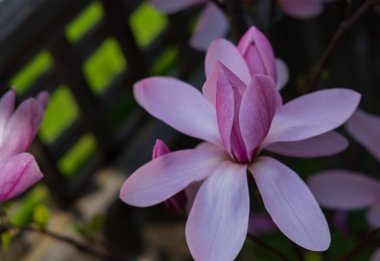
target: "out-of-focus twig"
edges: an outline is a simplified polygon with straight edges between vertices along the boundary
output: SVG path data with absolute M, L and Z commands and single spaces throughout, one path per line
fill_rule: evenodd
M 334 51 L 337 47 L 339 42 L 351 27 L 374 5 L 379 4 L 379 0 L 366 0 L 358 10 L 354 14 L 350 16 L 345 18 L 341 24 L 326 48 L 323 53 L 317 65 L 306 82 L 304 89 L 310 91 L 314 89 L 322 74 L 330 58 Z M 350 7 L 346 7 L 346 13 L 350 11 Z M 350 5 L 350 0 L 348 0 L 347 4 Z
M 241 0 L 226 0 L 227 13 L 229 17 L 231 30 L 232 31 L 232 35 L 235 41 L 238 41 L 241 37 L 246 31 L 247 27 L 245 19 L 244 12 Z

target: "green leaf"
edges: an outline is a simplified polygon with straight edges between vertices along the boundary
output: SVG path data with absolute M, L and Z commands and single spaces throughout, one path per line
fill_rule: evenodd
M 3 232 L 1 235 L 1 242 L 2 248 L 5 252 L 6 251 L 8 250 L 12 239 L 12 235 L 8 232 Z
M 50 211 L 45 205 L 41 204 L 40 204 L 36 206 L 33 213 L 33 221 L 41 227 L 45 229 L 48 224 L 49 220 L 51 216 L 51 212 Z

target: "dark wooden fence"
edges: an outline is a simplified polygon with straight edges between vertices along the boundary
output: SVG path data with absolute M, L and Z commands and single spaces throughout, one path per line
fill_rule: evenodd
M 19 98 L 36 95 L 41 89 L 53 93 L 62 82 L 68 86 L 80 111 L 79 117 L 57 138 L 50 145 L 38 139 L 33 146 L 45 175 L 45 181 L 55 199 L 63 207 L 68 206 L 88 189 L 95 170 L 117 158 L 123 148 L 133 145 L 147 121 L 147 115 L 133 103 L 131 88 L 133 82 L 148 75 L 152 70 L 152 66 L 168 46 L 176 46 L 178 53 L 175 73 L 177 77 L 188 79 L 202 61 L 202 54 L 191 49 L 187 44 L 194 15 L 200 10 L 196 8 L 168 17 L 168 26 L 146 47 L 139 46 L 129 20 L 130 16 L 143 1 L 137 0 L 100 0 L 105 15 L 78 41 L 72 43 L 65 34 L 65 27 L 94 0 L 6 0 L 0 4 L 0 86 L 2 91 L 9 87 L 11 79 L 34 57 L 43 50 L 49 52 L 53 60 L 53 65 L 35 80 Z M 380 51 L 379 16 L 372 10 L 348 35 L 332 59 L 332 66 L 329 71 L 331 76 L 321 86 L 346 86 L 364 92 L 366 102 L 373 107 L 378 104 L 380 95 L 379 86 Z M 278 55 L 286 60 L 291 70 L 291 81 L 284 93 L 285 97 L 293 97 L 298 93 L 304 92 L 294 72 L 306 75 L 316 62 L 322 51 L 343 17 L 344 1 L 329 5 L 324 15 L 318 18 L 306 21 L 284 18 L 268 31 Z M 114 78 L 104 92 L 97 94 L 91 89 L 83 71 L 83 63 L 108 37 L 115 38 L 128 65 L 126 69 Z M 85 133 L 92 133 L 95 138 L 97 146 L 96 151 L 93 155 L 73 178 L 67 179 L 59 170 L 57 163 Z M 133 104 L 121 114 L 122 123 L 113 121 L 116 108 L 127 101 Z M 141 157 L 148 158 L 147 153 Z M 380 106 L 375 111 L 380 112 Z

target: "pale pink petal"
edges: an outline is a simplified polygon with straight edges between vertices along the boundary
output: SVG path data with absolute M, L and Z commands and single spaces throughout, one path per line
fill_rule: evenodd
M 380 261 L 380 248 L 378 248 L 371 257 L 371 261 Z
M 44 111 L 45 111 L 48 105 L 49 101 L 49 93 L 45 91 L 43 91 L 39 93 L 36 98 L 37 101 L 40 105 L 43 110 Z
M 277 142 L 286 141 L 298 141 L 313 137 L 335 129 L 346 121 L 356 109 L 360 100 L 360 94 L 352 90 L 336 88 L 337 89 L 331 89 L 319 91 L 296 98 L 278 109 L 275 115 L 269 132 L 264 142 L 264 145 Z
M 299 141 L 291 142 L 283 142 L 273 143 L 267 146 L 265 149 L 272 152 L 283 155 L 288 156 L 304 158 L 328 156 L 336 154 L 344 150 L 348 147 L 348 142 L 345 137 L 334 131 L 331 131 L 324 134 L 307 139 Z
M 239 42 L 238 47 L 237 47 L 247 63 L 251 75 L 260 74 L 264 74 L 272 77 L 275 82 L 277 81 L 276 76 L 275 56 L 272 47 L 270 43 L 264 34 L 255 27 L 251 26 L 249 30 L 245 33 Z
M 147 163 L 134 172 L 123 184 L 120 194 L 120 198 L 126 203 L 131 205 L 144 207 L 154 205 L 163 201 L 169 198 L 185 188 L 192 182 L 201 180 L 213 173 L 216 168 L 224 159 L 224 155 L 216 152 L 213 150 L 201 149 L 203 150 L 185 150 L 172 152 Z
M 234 260 L 243 246 L 246 236 L 248 227 L 249 207 L 249 197 L 246 173 L 246 166 L 234 164 L 230 162 L 223 162 L 220 166 L 202 185 L 197 194 L 186 225 L 186 237 L 189 248 L 192 255 L 195 260 L 204 261 L 208 260 L 229 261 Z
M 43 175 L 40 170 L 34 158 L 31 154 L 27 153 L 22 153 L 0 160 L 0 203 L 15 197 L 22 193 L 33 185 L 43 177 Z
M 139 104 L 153 116 L 161 120 L 181 132 L 190 136 L 198 138 L 212 142 L 216 144 L 221 144 L 217 123 L 216 112 L 214 108 L 206 101 L 200 92 L 190 85 L 175 79 L 166 77 L 151 77 L 137 82 L 134 86 L 134 95 Z
M 11 89 L 5 93 L 2 97 L 0 101 L 0 145 L 1 145 L 6 125 L 14 110 L 15 104 L 16 95 L 16 91 L 13 89 Z
M 347 130 L 355 139 L 359 143 L 372 153 L 373 156 L 380 162 L 380 117 L 367 113 L 361 110 L 357 110 L 348 121 L 346 127 Z
M 320 14 L 323 10 L 323 6 L 320 0 L 277 0 L 278 4 L 282 10 L 282 11 L 288 15 L 293 17 L 302 19 L 307 18 L 311 18 Z
M 288 68 L 286 64 L 283 60 L 279 59 L 276 59 L 276 71 L 277 75 L 276 86 L 279 91 L 286 85 L 289 79 L 289 72 Z
M 276 97 L 277 91 L 273 79 L 265 75 L 254 75 L 250 84 L 244 94 L 241 104 L 239 116 L 240 127 L 243 139 L 250 159 L 254 154 L 256 149 L 268 133 L 272 120 L 276 110 Z
M 202 12 L 197 23 L 195 30 L 191 38 L 190 43 L 193 48 L 205 51 L 213 40 L 217 38 L 223 37 L 227 33 L 229 26 L 227 19 L 224 14 L 220 9 L 220 8 L 210 2 Z
M 252 234 L 253 235 L 257 235 L 277 231 L 277 227 L 270 216 L 266 214 L 251 214 L 249 218 L 249 222 L 248 233 Z
M 199 182 L 194 182 L 189 185 L 185 190 L 186 196 L 187 197 L 186 206 L 187 213 L 190 213 L 191 209 L 197 193 L 199 189 L 203 183 L 203 181 L 197 181 Z
M 360 173 L 344 170 L 327 170 L 314 175 L 308 180 L 308 184 L 313 193 L 322 206 L 329 208 L 342 210 L 357 209 L 369 206 L 374 203 L 378 196 L 380 196 L 380 182 L 370 177 Z
M 246 88 L 243 82 L 242 82 L 227 68 L 223 64 L 219 64 L 217 68 L 221 68 L 220 69 L 217 81 L 216 106 L 218 125 L 219 130 L 225 149 L 240 161 L 248 161 L 247 153 L 241 133 L 239 123 L 239 110 L 242 98 L 242 94 Z
M 41 106 L 37 102 L 34 98 L 30 98 L 21 103 L 9 120 L 6 126 L 2 148 L 4 152 L 8 155 L 21 152 L 26 151 L 34 138 L 42 118 Z
M 162 12 L 169 13 L 174 13 L 200 3 L 206 2 L 206 0 L 150 0 L 150 3 L 156 8 Z
M 222 39 L 217 39 L 212 41 L 212 42 L 207 50 L 205 64 L 206 79 L 210 78 L 215 69 L 215 67 L 219 62 L 223 64 L 230 70 L 242 81 L 247 85 L 250 83 L 251 77 L 246 63 L 244 59 L 235 46 L 230 42 L 226 40 Z M 216 86 L 211 84 L 210 85 L 205 83 L 203 87 L 203 93 L 207 100 L 211 102 L 211 104 L 215 104 L 216 94 Z M 211 90 L 204 90 L 208 88 L 211 88 Z
M 377 201 L 373 204 L 367 213 L 367 218 L 368 222 L 372 227 L 376 228 L 380 227 L 380 194 L 379 197 Z
M 153 148 L 152 159 L 155 159 L 161 156 L 168 154 L 170 151 L 169 147 L 161 140 L 159 139 L 157 139 L 155 144 Z
M 280 230 L 290 239 L 297 244 L 307 249 L 314 251 L 324 251 L 330 246 L 330 234 L 327 222 L 316 200 L 306 185 L 296 173 L 281 163 L 274 159 L 267 157 L 260 157 L 248 168 L 253 175 L 260 193 L 262 197 L 265 207 Z

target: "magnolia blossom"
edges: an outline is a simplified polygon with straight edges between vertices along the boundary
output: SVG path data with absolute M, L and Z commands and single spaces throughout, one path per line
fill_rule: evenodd
M 157 158 L 142 166 L 125 181 L 120 192 L 120 198 L 128 204 L 143 207 L 155 205 L 168 199 L 194 182 L 203 181 L 195 197 L 186 226 L 186 237 L 191 253 L 195 260 L 233 260 L 239 252 L 247 234 L 249 218 L 249 195 L 247 179 L 247 170 L 252 174 L 267 210 L 275 224 L 287 237 L 304 248 L 316 251 L 325 251 L 330 243 L 330 234 L 326 220 L 317 202 L 306 185 L 296 173 L 272 157 L 260 155 L 263 149 L 269 148 L 282 154 L 302 157 L 330 155 L 346 147 L 346 140 L 338 134 L 330 131 L 345 122 L 351 115 L 359 103 L 360 95 L 351 90 L 337 88 L 315 92 L 298 98 L 283 105 L 273 77 L 262 74 L 251 74 L 242 54 L 231 43 L 220 39 L 216 43 L 220 49 L 210 46 L 206 58 L 206 83 L 203 87 L 203 95 L 195 88 L 188 84 L 169 77 L 151 77 L 136 83 L 134 87 L 134 95 L 138 103 L 152 115 L 185 134 L 205 141 L 195 149 L 189 149 L 172 152 Z
M 13 88 L 1 97 L 0 104 L 0 203 L 8 200 L 20 194 L 41 179 L 43 176 L 33 156 L 26 152 L 34 138 L 36 134 L 43 116 L 48 100 L 48 94 L 45 92 L 41 92 L 36 99 L 30 98 L 21 103 L 15 111 L 15 105 L 16 93 Z
M 369 207 L 366 217 L 369 224 L 374 227 L 380 227 L 380 180 L 373 178 L 361 173 L 357 172 L 339 169 L 321 172 L 311 177 L 308 182 L 313 192 L 321 205 L 327 208 L 343 210 L 355 210 Z M 357 110 L 350 119 L 347 124 L 346 129 L 354 139 L 372 153 L 375 158 L 380 162 L 380 140 L 379 136 L 380 130 L 380 118 L 360 110 Z M 380 261 L 380 249 L 373 254 L 371 261 Z
M 190 44 L 193 48 L 201 50 L 206 50 L 211 41 L 216 38 L 223 37 L 227 32 L 229 28 L 228 20 L 223 12 L 213 1 L 207 0 L 151 0 L 152 5 L 162 12 L 169 13 L 174 13 L 182 10 L 194 5 L 205 4 L 205 7 L 202 12 L 197 23 L 193 34 L 190 41 Z M 330 0 L 277 0 L 278 7 L 286 14 L 297 18 L 310 18 L 319 15 L 323 10 L 323 3 Z M 221 0 L 219 1 L 223 3 L 225 1 Z

